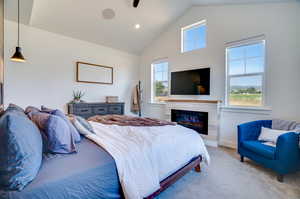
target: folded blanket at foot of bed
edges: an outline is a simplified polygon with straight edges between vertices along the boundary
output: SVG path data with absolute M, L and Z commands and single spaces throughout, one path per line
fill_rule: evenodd
M 136 117 L 121 115 L 105 115 L 103 116 L 98 115 L 91 117 L 87 120 L 89 121 L 96 122 L 108 125 L 128 126 L 161 126 L 172 125 L 176 125 L 176 123 L 157 119 L 149 118 L 144 118 Z

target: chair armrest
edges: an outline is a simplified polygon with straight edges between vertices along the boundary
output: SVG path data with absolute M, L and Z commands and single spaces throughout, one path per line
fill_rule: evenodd
M 277 160 L 281 160 L 286 163 L 291 164 L 296 161 L 298 161 L 298 165 L 300 162 L 300 155 L 299 140 L 299 136 L 298 134 L 293 132 L 288 132 L 290 133 L 286 133 L 278 137 L 276 146 L 275 157 Z
M 242 124 L 238 125 L 238 144 L 240 147 L 240 143 L 244 141 L 251 140 L 257 140 L 259 136 L 261 131 L 261 127 L 264 127 L 271 128 L 272 122 L 271 120 L 257 120 L 259 121 L 255 121 Z

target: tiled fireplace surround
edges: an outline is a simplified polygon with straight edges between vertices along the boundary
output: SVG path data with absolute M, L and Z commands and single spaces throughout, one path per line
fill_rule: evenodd
M 173 99 L 168 99 L 166 103 L 166 109 L 165 113 L 168 117 L 169 120 L 171 120 L 171 110 L 173 109 L 180 110 L 195 111 L 204 112 L 208 112 L 208 135 L 201 135 L 203 138 L 206 144 L 212 146 L 218 146 L 219 131 L 220 117 L 219 110 L 221 101 L 215 100 L 195 100 Z

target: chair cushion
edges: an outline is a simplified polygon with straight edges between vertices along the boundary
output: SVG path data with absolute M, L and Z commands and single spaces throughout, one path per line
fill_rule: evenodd
M 244 148 L 245 148 L 257 154 L 265 157 L 266 158 L 271 159 L 275 159 L 275 149 L 277 148 L 267 145 L 263 144 L 263 142 L 257 141 L 244 141 L 242 144 Z
M 0 118 L 0 185 L 0 189 L 11 190 L 21 190 L 36 177 L 42 162 L 42 139 L 39 131 L 37 127 L 29 120 L 25 114 L 18 111 L 12 108 L 13 109 L 6 110 L 5 114 Z

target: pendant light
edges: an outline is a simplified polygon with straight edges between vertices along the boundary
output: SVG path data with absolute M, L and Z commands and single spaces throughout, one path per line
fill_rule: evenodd
M 20 0 L 18 0 L 18 38 L 16 50 L 14 54 L 11 58 L 11 61 L 20 62 L 24 62 L 26 61 L 23 55 L 22 54 L 20 44 Z

